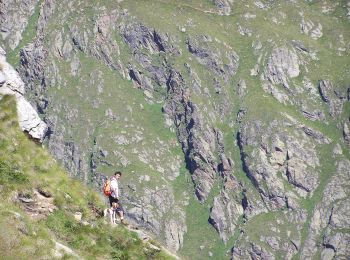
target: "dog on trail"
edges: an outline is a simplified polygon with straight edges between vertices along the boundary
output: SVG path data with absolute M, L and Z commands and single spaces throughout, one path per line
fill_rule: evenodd
M 104 216 L 105 218 L 109 217 L 110 221 L 110 222 L 112 225 L 117 223 L 117 209 L 119 206 L 119 204 L 115 202 L 113 202 L 112 205 L 112 209 L 110 208 L 106 208 L 104 211 Z

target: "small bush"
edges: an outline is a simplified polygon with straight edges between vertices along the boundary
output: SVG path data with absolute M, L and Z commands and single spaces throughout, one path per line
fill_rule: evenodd
M 123 260 L 125 260 L 130 259 L 130 258 L 127 252 L 122 250 L 116 249 L 114 249 L 111 253 L 111 255 L 112 259 Z

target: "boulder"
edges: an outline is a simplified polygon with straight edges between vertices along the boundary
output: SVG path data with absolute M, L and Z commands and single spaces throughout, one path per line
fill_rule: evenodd
M 217 8 L 218 8 L 220 16 L 221 15 L 230 15 L 231 13 L 231 7 L 230 3 L 234 2 L 232 1 L 234 0 L 214 0 L 214 3 Z
M 238 224 L 239 217 L 243 214 L 243 209 L 242 205 L 236 202 L 234 198 L 230 197 L 227 193 L 223 191 L 220 195 L 214 198 L 214 202 L 210 212 L 209 221 L 214 227 L 220 235 L 220 237 L 226 244 L 233 235 Z
M 299 59 L 293 50 L 290 50 L 285 47 L 276 48 L 272 51 L 271 55 L 268 60 L 267 66 L 265 72 L 265 78 L 273 84 L 282 84 L 284 87 L 289 88 L 289 84 L 288 83 L 290 78 L 294 78 L 298 76 L 300 72 L 299 65 Z

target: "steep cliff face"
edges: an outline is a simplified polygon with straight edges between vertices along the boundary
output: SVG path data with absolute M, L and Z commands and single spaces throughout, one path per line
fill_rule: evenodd
M 161 238 L 170 249 L 188 257 L 202 258 L 246 258 L 313 257 L 346 256 L 347 220 L 340 218 L 349 206 L 346 198 L 348 181 L 344 172 L 349 161 L 350 125 L 350 96 L 348 65 L 349 53 L 349 20 L 347 16 L 349 5 L 346 1 L 245 1 L 167 1 L 67 1 L 46 0 L 18 3 L 4 2 L 0 18 L 1 29 L 11 27 L 11 34 L 3 29 L 2 43 L 26 84 L 26 94 L 50 128 L 45 143 L 56 158 L 60 160 L 72 175 L 99 187 L 106 176 L 118 169 L 123 171 L 123 193 L 129 217 Z M 330 198 L 340 185 L 344 191 L 338 201 Z M 14 23 L 12 10 L 23 9 Z

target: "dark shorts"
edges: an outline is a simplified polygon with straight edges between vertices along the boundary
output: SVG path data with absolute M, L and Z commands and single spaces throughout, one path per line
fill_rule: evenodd
M 123 211 L 124 213 L 124 210 L 119 200 L 118 199 L 113 197 L 114 196 L 109 196 L 110 207 L 112 207 L 112 203 L 115 202 L 119 204 L 118 209 L 117 207 L 116 211 Z

